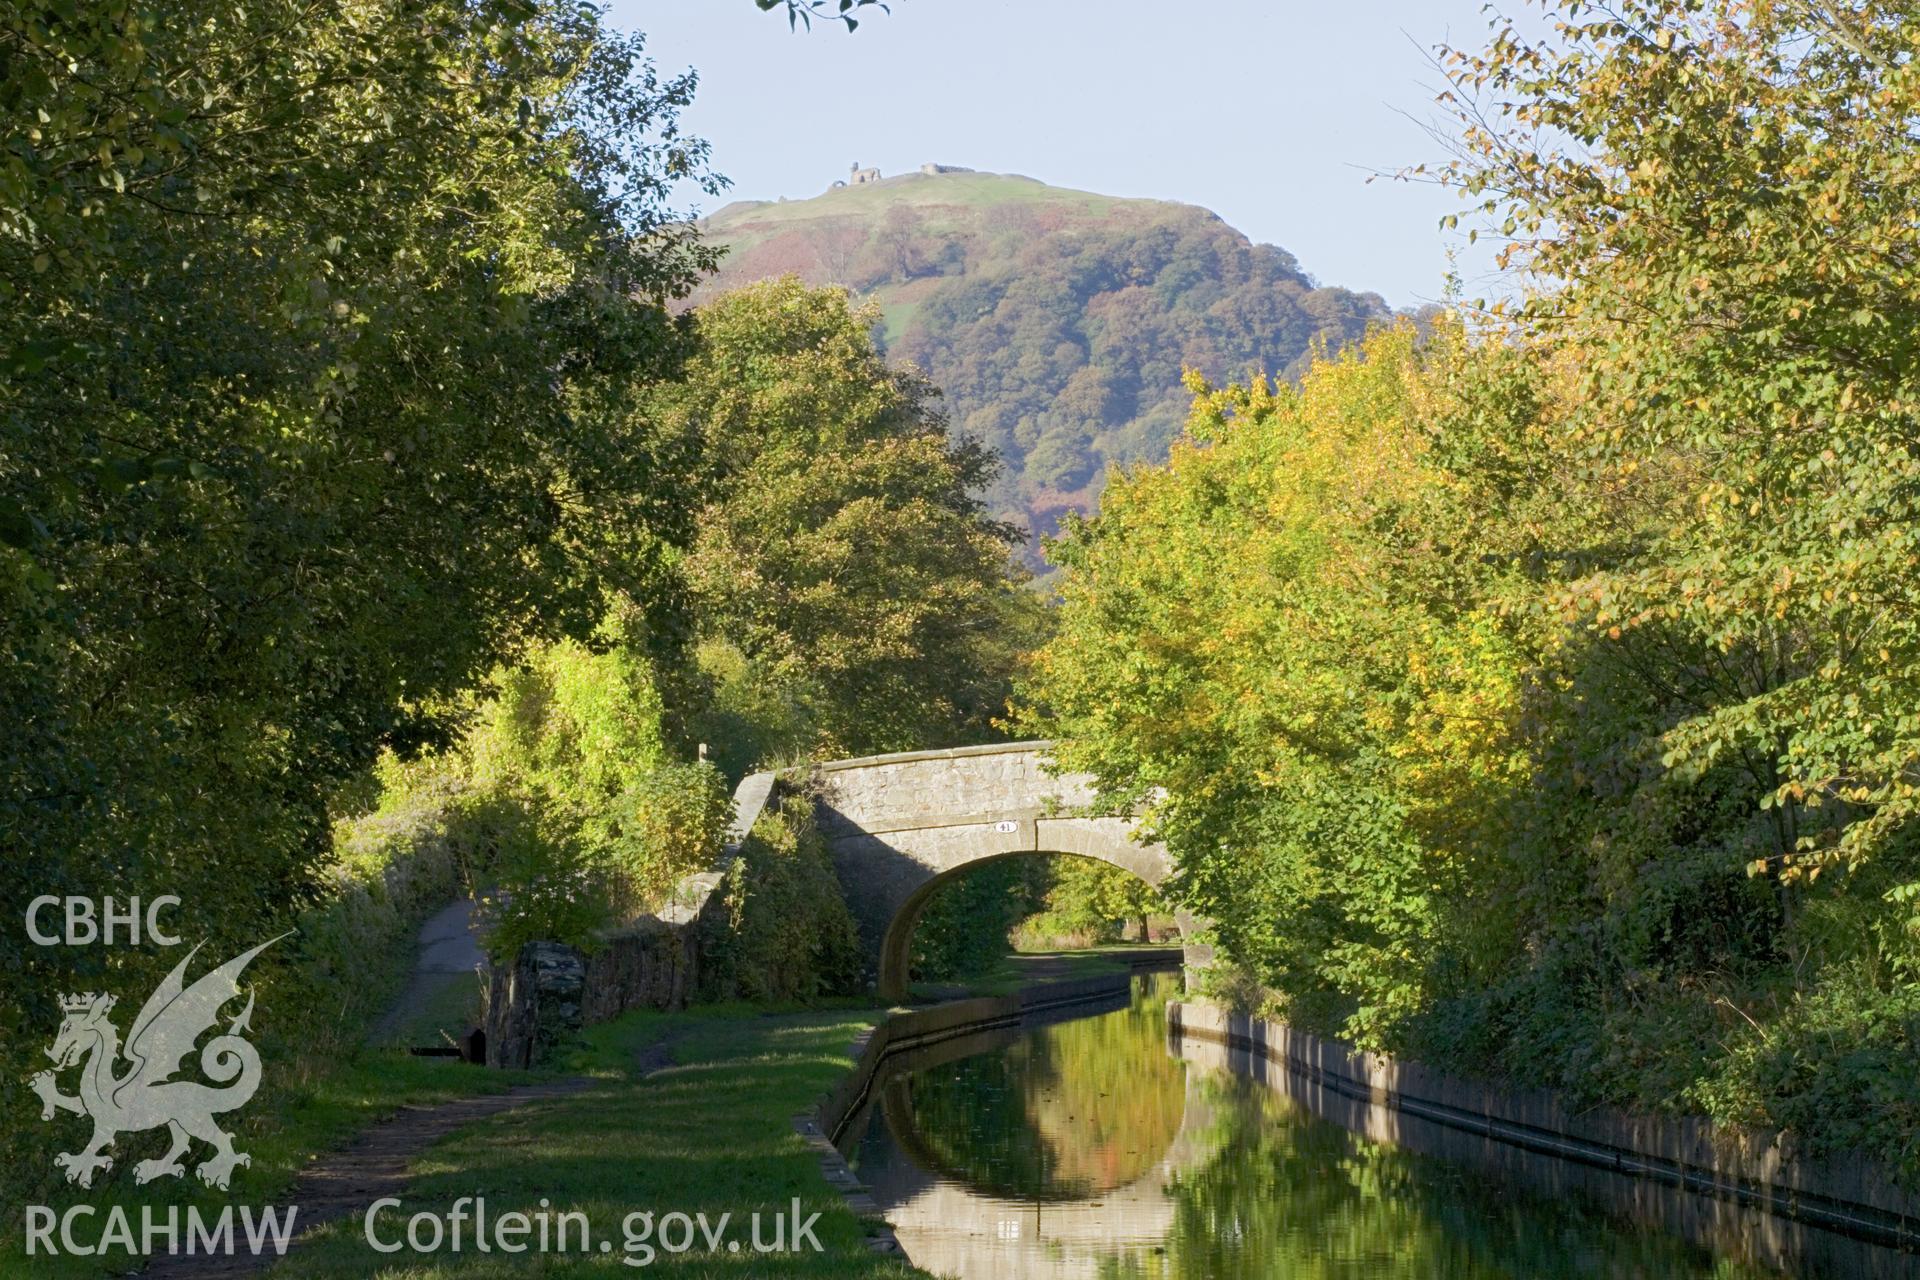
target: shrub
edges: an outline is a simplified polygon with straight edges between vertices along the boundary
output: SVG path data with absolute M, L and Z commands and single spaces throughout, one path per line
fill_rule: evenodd
M 613 910 L 624 919 L 660 905 L 683 876 L 711 868 L 721 850 L 721 837 L 732 814 L 731 802 L 719 771 L 706 762 L 663 764 L 635 779 L 610 806 L 611 820 L 605 847 Z
M 912 976 L 920 980 L 941 981 L 980 976 L 1007 952 L 1012 927 L 1039 906 L 1047 884 L 1046 863 L 1032 857 L 1009 857 L 966 871 L 934 891 L 914 929 Z
M 536 648 L 520 668 L 495 674 L 493 696 L 483 704 L 461 754 L 475 796 L 468 813 L 482 857 L 474 864 L 490 952 L 497 960 L 511 957 L 527 941 L 550 940 L 592 950 L 597 932 L 660 906 L 679 878 L 713 865 L 730 811 L 724 780 L 711 764 L 674 762 L 668 746 L 663 703 L 653 664 L 639 649 L 624 645 L 617 623 L 609 623 L 600 638 L 616 642 L 599 652 L 570 641 Z
M 862 985 L 862 957 L 857 934 L 827 850 L 807 805 L 786 802 L 764 810 L 730 869 L 725 884 L 728 929 L 705 949 L 708 962 L 702 992 L 710 998 L 738 997 L 764 1001 L 805 1001 L 828 995 L 855 993 Z
M 489 862 L 476 894 L 487 953 L 495 963 L 510 963 L 527 942 L 551 940 L 591 951 L 598 933 L 615 922 L 613 870 L 582 837 L 569 815 L 536 793 L 493 795 L 479 805 L 475 817 L 484 830 Z

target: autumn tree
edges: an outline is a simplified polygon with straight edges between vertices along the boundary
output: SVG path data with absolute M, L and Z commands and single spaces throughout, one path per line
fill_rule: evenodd
M 1754 865 L 1789 881 L 1869 856 L 1910 821 L 1920 800 L 1920 686 L 1920 468 L 1914 423 L 1920 292 L 1912 245 L 1920 194 L 1913 130 L 1920 80 L 1910 52 L 1920 25 L 1907 5 L 1766 0 L 1632 0 L 1605 8 L 1569 0 L 1551 5 L 1553 34 L 1536 42 L 1503 25 L 1485 51 L 1445 54 L 1463 124 L 1463 153 L 1448 174 L 1511 239 L 1505 256 L 1542 283 L 1509 318 L 1527 337 L 1576 354 L 1584 373 L 1570 448 L 1589 459 L 1597 483 L 1627 485 L 1652 467 L 1672 478 L 1662 508 L 1648 510 L 1633 555 L 1567 585 L 1563 608 L 1602 632 L 1674 627 L 1714 653 L 1714 667 L 1667 743 L 1673 767 L 1697 773 L 1739 759 L 1764 788 L 1771 832 Z
M 1143 804 L 1179 864 L 1174 892 L 1216 921 L 1223 953 L 1274 1013 L 1460 1069 L 1561 1086 L 1575 1095 L 1794 1130 L 1810 1144 L 1912 1159 L 1920 953 L 1914 945 L 1920 842 L 1915 839 L 1917 498 L 1913 419 L 1914 19 L 1902 6 L 1640 0 L 1604 7 L 1567 0 L 1538 41 L 1503 23 L 1483 52 L 1447 54 L 1463 152 L 1449 172 L 1507 238 L 1517 300 L 1370 338 L 1358 354 L 1317 360 L 1296 388 L 1198 383 L 1186 437 L 1164 467 L 1127 471 L 1051 551 L 1065 568 L 1061 625 L 1024 688 L 1031 731 L 1056 735 L 1063 763 L 1095 774 L 1113 805 Z

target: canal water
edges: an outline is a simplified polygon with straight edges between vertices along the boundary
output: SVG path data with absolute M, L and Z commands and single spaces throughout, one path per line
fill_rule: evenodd
M 1654 1202 L 1644 1184 L 1615 1197 L 1569 1193 L 1560 1178 L 1514 1181 L 1398 1145 L 1374 1142 L 1307 1110 L 1217 1043 L 1169 1042 L 1164 1005 L 1179 992 L 1177 976 L 1149 975 L 1102 1010 L 950 1040 L 889 1059 L 838 1140 L 842 1152 L 885 1214 L 910 1259 L 930 1272 L 973 1280 L 1138 1276 L 1207 1280 L 1311 1277 L 1315 1280 L 1488 1280 L 1525 1277 L 1752 1280 L 1783 1275 L 1904 1276 L 1913 1259 L 1711 1203 L 1710 1210 Z

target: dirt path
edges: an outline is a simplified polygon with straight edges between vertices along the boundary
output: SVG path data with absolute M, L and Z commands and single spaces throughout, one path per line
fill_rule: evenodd
M 396 1044 L 422 1033 L 416 1025 L 429 1012 L 442 992 L 457 982 L 473 984 L 484 955 L 479 944 L 473 901 L 460 898 L 429 918 L 419 932 L 414 965 L 405 987 L 395 1004 L 382 1016 L 369 1035 L 369 1043 L 380 1045 Z
M 290 1254 L 306 1234 L 329 1223 L 358 1214 L 374 1201 L 403 1191 L 412 1161 L 459 1127 L 520 1107 L 577 1092 L 593 1083 L 585 1078 L 517 1086 L 504 1092 L 405 1107 L 357 1136 L 349 1145 L 314 1159 L 279 1203 L 298 1207 Z M 419 1035 L 439 996 L 456 982 L 471 982 L 482 960 L 472 902 L 461 898 L 426 920 L 419 933 L 415 959 L 406 987 L 369 1036 L 371 1044 L 396 1044 Z M 260 1274 L 277 1261 L 277 1255 L 255 1256 L 243 1253 L 228 1257 L 163 1256 L 153 1259 L 142 1276 L 149 1280 L 215 1280 Z
M 362 1213 L 374 1200 L 398 1194 L 406 1185 L 411 1162 L 456 1128 L 519 1107 L 578 1092 L 595 1082 L 583 1078 L 515 1087 L 504 1093 L 469 1097 L 434 1105 L 405 1107 L 389 1119 L 368 1129 L 349 1146 L 320 1157 L 299 1178 L 281 1203 L 299 1206 L 289 1254 L 298 1248 L 301 1237 L 325 1224 Z M 216 1280 L 260 1274 L 278 1260 L 274 1254 L 257 1257 L 245 1253 L 227 1257 L 164 1256 L 155 1259 L 142 1275 L 148 1280 Z

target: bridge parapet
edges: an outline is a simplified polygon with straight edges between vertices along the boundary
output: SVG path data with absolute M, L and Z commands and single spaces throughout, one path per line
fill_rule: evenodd
M 1165 846 L 1137 839 L 1132 818 L 1078 816 L 1097 799 L 1090 777 L 1048 772 L 1048 741 L 1029 741 L 874 756 L 819 764 L 810 771 L 820 829 L 827 842 L 883 996 L 897 1000 L 906 994 L 913 928 L 932 893 L 946 880 L 977 864 L 1019 854 L 1058 853 L 1085 856 L 1119 866 L 1157 887 L 1173 870 Z M 1211 957 L 1189 945 L 1189 969 Z M 1182 916 L 1182 929 L 1191 937 L 1192 920 Z
M 1089 779 L 1076 775 L 1054 777 L 1045 772 L 1045 742 L 1021 742 L 872 756 L 826 763 L 815 767 L 822 829 L 829 837 L 853 833 L 880 834 L 892 831 L 941 827 L 1049 813 L 1064 813 L 1095 800 Z

